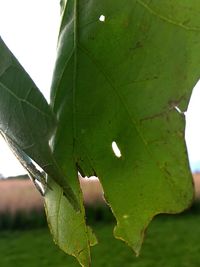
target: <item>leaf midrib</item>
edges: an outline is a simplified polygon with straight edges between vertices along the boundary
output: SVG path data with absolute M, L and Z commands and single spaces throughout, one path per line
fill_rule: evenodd
M 24 98 L 24 99 L 19 97 L 10 89 L 6 86 L 0 81 L 0 87 L 1 85 L 4 90 L 5 90 L 17 100 L 22 103 L 24 103 L 31 107 L 32 108 L 36 110 L 40 113 L 46 117 L 49 117 L 49 115 L 45 113 L 37 107 L 31 103 L 29 102 Z
M 76 133 L 77 135 L 76 130 L 76 95 L 77 77 L 77 34 L 78 36 L 77 29 L 77 25 L 78 13 L 77 15 L 78 7 L 78 0 L 74 0 L 74 62 L 73 79 L 73 101 L 72 99 L 73 105 L 73 151 L 75 147 Z M 74 150 L 73 153 L 74 155 Z

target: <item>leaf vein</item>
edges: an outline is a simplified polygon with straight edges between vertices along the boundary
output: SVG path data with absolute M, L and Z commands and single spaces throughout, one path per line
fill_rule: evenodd
M 73 81 L 73 131 L 74 141 L 75 143 L 76 135 L 76 88 L 77 70 L 77 20 L 78 0 L 75 0 L 74 3 L 74 64 Z M 73 150 L 75 145 L 76 144 L 73 144 Z
M 0 84 L 4 90 L 5 90 L 17 100 L 22 103 L 24 103 L 31 107 L 32 108 L 36 110 L 40 113 L 46 117 L 49 117 L 49 115 L 41 110 L 36 106 L 29 102 L 25 99 L 19 97 L 10 89 L 6 86 L 0 81 Z
M 127 106 L 124 99 L 123 98 L 113 83 L 113 82 L 107 73 L 104 71 L 103 70 L 102 66 L 97 62 L 96 61 L 84 47 L 79 44 L 79 47 L 96 67 L 99 71 L 104 77 L 112 89 L 113 91 L 119 99 L 122 104 L 123 105 L 126 112 L 131 123 L 131 124 L 138 134 L 138 135 L 142 142 L 147 152 L 150 156 L 151 159 L 153 156 L 152 152 L 151 151 L 148 146 L 148 142 L 147 141 L 137 126 L 136 119 L 130 114 Z M 155 164 L 159 170 L 162 174 L 165 173 L 163 169 L 160 165 L 156 164 Z M 171 180 L 167 179 L 168 182 L 171 186 Z
M 62 79 L 65 71 L 69 62 L 72 57 L 74 52 L 74 48 L 73 48 L 70 53 L 67 59 L 66 60 L 62 70 L 60 73 L 60 75 L 57 82 L 58 87 L 61 82 Z M 52 98 L 52 102 L 51 100 L 52 103 L 55 102 L 56 97 L 57 99 L 58 91 L 60 90 L 56 90 L 55 94 Z
M 57 208 L 58 206 L 57 210 L 56 215 L 56 233 L 57 243 L 59 243 L 59 220 L 61 208 L 62 191 L 62 188 L 58 199 L 58 203 Z
M 163 15 L 158 13 L 154 10 L 148 5 L 141 0 L 136 0 L 138 4 L 144 8 L 151 14 L 166 22 L 174 25 L 186 30 L 190 31 L 194 31 L 199 32 L 200 30 L 200 28 L 198 27 L 192 27 L 185 25 L 182 23 L 171 19 Z
M 103 70 L 102 66 L 99 66 L 99 62 L 98 64 L 94 59 L 84 47 L 79 45 L 79 47 L 88 57 L 97 68 L 99 71 L 101 73 L 108 83 L 113 90 L 115 94 L 120 100 L 120 101 L 124 107 L 132 124 L 138 133 L 138 134 L 142 140 L 145 145 L 146 146 L 147 146 L 147 142 L 143 136 L 141 134 L 139 130 L 136 125 L 137 124 L 135 119 L 131 116 L 129 112 L 125 102 L 123 98 L 119 92 L 114 85 L 112 80 L 111 79 L 108 74 L 106 74 Z

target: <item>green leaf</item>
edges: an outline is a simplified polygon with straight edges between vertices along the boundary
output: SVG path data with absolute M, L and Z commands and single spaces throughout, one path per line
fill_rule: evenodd
M 50 175 L 48 178 L 48 189 L 45 194 L 45 205 L 48 223 L 54 239 L 58 246 L 68 253 L 77 257 L 80 263 L 84 266 L 88 266 L 90 262 L 90 255 L 89 246 L 96 244 L 96 239 L 91 230 L 85 224 L 85 214 L 83 206 L 82 193 L 76 191 L 77 196 L 74 195 L 74 192 L 69 185 L 69 180 L 58 165 L 53 156 L 49 146 L 49 141 L 56 129 L 56 121 L 55 117 L 43 96 L 25 71 L 0 38 L 0 129 L 3 133 L 7 142 L 21 163 L 30 171 L 31 158 L 40 165 L 46 173 Z M 34 169 L 34 175 L 31 166 L 31 175 L 38 177 L 38 172 Z
M 30 165 L 26 156 L 27 155 L 32 159 L 53 179 L 61 186 L 65 195 L 76 210 L 80 208 L 75 195 L 71 188 L 68 184 L 67 179 L 61 171 L 54 158 L 50 149 L 49 142 L 56 128 L 56 120 L 54 115 L 48 104 L 43 96 L 29 76 L 22 67 L 17 60 L 9 50 L 1 38 L 0 39 L 0 130 L 5 135 L 6 139 L 21 162 L 25 162 L 25 167 Z M 26 154 L 24 156 L 21 151 L 22 151 Z
M 54 241 L 64 252 L 77 258 L 81 266 L 90 266 L 91 259 L 90 258 L 90 246 L 96 245 L 97 241 L 95 236 L 90 228 L 86 226 L 85 221 L 85 213 L 83 205 L 82 193 L 77 191 L 77 196 L 79 197 L 81 208 L 80 212 L 76 212 L 68 202 L 67 202 L 65 197 L 63 197 L 62 190 L 52 179 L 50 185 L 54 190 L 49 190 L 45 196 L 45 208 L 47 216 L 48 224 L 53 237 Z M 80 187 L 77 183 L 76 188 Z
M 52 107 L 58 118 L 58 130 L 54 139 L 54 154 L 60 165 L 66 168 L 66 172 L 74 173 L 78 170 L 87 175 L 98 175 L 103 186 L 106 198 L 117 220 L 117 225 L 115 229 L 115 236 L 120 239 L 125 240 L 138 254 L 140 249 L 146 227 L 153 217 L 160 213 L 175 213 L 180 212 L 190 204 L 193 198 L 193 188 L 184 139 L 184 129 L 185 121 L 184 114 L 177 112 L 177 106 L 183 113 L 186 109 L 191 91 L 199 76 L 200 26 L 200 2 L 195 0 L 165 1 L 129 0 L 125 2 L 117 0 L 113 1 L 101 0 L 67 0 L 63 13 L 58 45 L 58 54 L 52 87 L 51 100 Z M 116 157 L 112 149 L 112 142 L 117 144 L 121 152 L 121 157 Z

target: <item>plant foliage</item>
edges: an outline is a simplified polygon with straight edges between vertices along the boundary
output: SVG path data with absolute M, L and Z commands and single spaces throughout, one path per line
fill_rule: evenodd
M 114 233 L 116 237 L 125 241 L 138 255 L 142 242 L 145 229 L 153 217 L 160 213 L 177 213 L 189 206 L 193 198 L 193 188 L 184 139 L 185 116 L 184 116 L 191 91 L 199 76 L 200 26 L 200 2 L 195 0 L 171 1 L 126 0 L 126 2 L 117 0 L 113 1 L 101 0 L 69 0 L 62 2 L 61 17 L 62 17 L 58 43 L 58 50 L 51 91 L 50 109 L 35 86 L 30 92 L 30 87 L 16 78 L 16 71 L 8 73 L 9 81 L 16 80 L 12 84 L 25 100 L 30 99 L 30 104 L 39 103 L 47 116 L 30 111 L 28 115 L 29 121 L 36 117 L 43 120 L 45 125 L 52 122 L 54 130 L 38 137 L 41 141 L 32 154 L 30 150 L 25 150 L 26 154 L 37 162 L 52 178 L 59 170 L 59 177 L 65 174 L 62 179 L 48 179 L 49 187 L 53 190 L 46 190 L 45 199 L 48 222 L 55 241 L 67 253 L 76 256 L 82 266 L 90 266 L 90 246 L 96 243 L 95 237 L 85 223 L 85 215 L 77 171 L 86 176 L 97 175 L 103 186 L 106 200 L 117 220 Z M 5 125 L 9 126 L 6 132 L 11 128 L 13 137 L 20 148 L 24 150 L 23 139 L 21 144 L 17 138 L 18 128 L 26 129 L 27 136 L 37 136 L 38 126 L 28 127 L 23 124 L 16 112 L 13 129 L 8 116 L 1 130 L 5 133 Z M 44 169 L 43 159 L 47 156 L 41 153 L 48 145 L 51 138 L 51 150 L 47 153 L 53 154 L 54 161 L 50 161 L 57 169 L 52 173 Z M 1 85 L 4 71 L 3 62 L 9 61 L 4 52 L 0 53 L 0 79 Z M 9 109 L 11 103 L 5 99 L 0 108 L 1 118 Z M 121 155 L 116 156 L 112 148 L 114 141 L 120 150 Z M 69 189 L 71 198 L 62 194 Z M 0 94 L 4 95 L 3 86 L 0 86 Z M 54 115 L 58 120 L 54 127 Z M 42 123 L 40 128 L 43 132 Z

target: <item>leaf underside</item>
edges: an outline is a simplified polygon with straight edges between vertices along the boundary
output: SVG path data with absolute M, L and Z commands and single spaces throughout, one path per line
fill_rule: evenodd
M 0 131 L 5 135 L 7 142 L 12 146 L 16 147 L 15 153 L 26 153 L 17 156 L 24 159 L 24 156 L 30 161 L 29 157 L 38 163 L 40 167 L 50 175 L 48 178 L 48 189 L 45 195 L 45 205 L 49 226 L 54 238 L 55 242 L 66 252 L 77 257 L 83 266 L 87 266 L 90 261 L 90 255 L 89 246 L 96 244 L 96 239 L 91 230 L 85 223 L 85 215 L 82 200 L 82 194 L 79 188 L 78 180 L 75 174 L 76 187 L 73 186 L 74 192 L 69 185 L 67 178 L 60 169 L 52 154 L 49 145 L 49 141 L 55 131 L 57 124 L 55 117 L 43 96 L 29 76 L 14 56 L 7 47 L 0 37 Z M 71 177 L 74 173 L 67 172 Z M 77 198 L 80 203 L 76 204 Z M 77 196 L 73 195 L 75 190 Z
M 60 169 L 52 154 L 49 144 L 49 142 L 56 128 L 56 118 L 44 97 L 32 80 L 8 48 L 1 38 L 0 39 L 0 109 L 0 131 L 5 138 L 6 142 L 13 148 L 18 159 L 22 158 L 21 163 L 24 162 L 23 166 L 28 166 L 31 161 L 30 161 L 29 157 L 35 161 L 46 173 L 50 175 L 51 179 L 55 179 L 62 188 L 66 198 L 77 211 L 80 205 L 78 203 L 75 195 L 68 183 L 67 179 Z
M 0 37 L 0 91 L 1 95 L 0 100 L 0 130 L 16 143 L 23 151 L 29 151 L 33 158 L 35 154 L 38 154 L 38 146 L 42 143 L 47 143 L 44 145 L 48 146 L 48 142 L 54 131 L 56 126 L 56 122 L 55 117 L 42 94 L 14 56 L 13 55 Z M 45 155 L 41 153 L 41 159 Z
M 76 257 L 82 266 L 90 266 L 90 247 L 97 242 L 91 230 L 86 226 L 84 209 L 78 176 L 78 171 L 87 176 L 97 175 L 102 183 L 106 199 L 117 220 L 114 233 L 116 237 L 123 240 L 138 254 L 142 243 L 145 229 L 153 217 L 160 213 L 177 213 L 188 207 L 193 198 L 193 188 L 184 139 L 185 118 L 183 113 L 177 112 L 177 106 L 182 112 L 186 111 L 191 90 L 199 77 L 200 25 L 200 2 L 195 0 L 172 1 L 140 0 L 115 1 L 97 0 L 62 0 L 62 19 L 58 43 L 58 53 L 51 90 L 51 106 L 58 120 L 57 129 L 54 116 L 41 94 L 18 63 L 6 49 L 0 38 L 0 129 L 18 144 L 20 148 L 43 167 L 52 160 L 48 141 L 54 132 L 52 147 L 57 164 L 68 177 L 67 182 L 78 200 L 80 209 L 76 211 L 63 193 L 62 182 L 59 186 L 54 178 L 49 177 L 49 183 L 52 190 L 48 190 L 44 200 L 49 226 L 55 241 L 65 252 Z M 121 156 L 117 157 L 112 148 L 113 141 L 120 148 Z
M 118 221 L 114 232 L 116 237 L 125 241 L 139 254 L 145 229 L 153 217 L 160 213 L 177 213 L 189 206 L 193 198 L 193 188 L 184 139 L 185 117 L 177 111 L 177 106 L 182 112 L 186 110 L 191 91 L 199 76 L 200 26 L 200 18 L 197 14 L 200 10 L 200 3 L 196 1 L 153 1 L 129 0 L 125 3 L 121 1 L 93 0 L 67 0 L 63 8 L 62 19 L 58 44 L 58 53 L 51 93 L 51 105 L 58 118 L 58 129 L 54 139 L 54 155 L 65 171 L 71 173 L 71 186 L 78 170 L 87 176 L 94 175 L 98 176 L 103 186 L 106 199 Z M 121 157 L 116 157 L 112 149 L 112 142 L 117 144 L 121 152 Z

